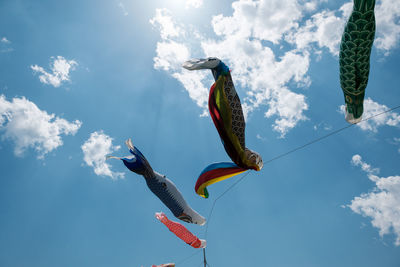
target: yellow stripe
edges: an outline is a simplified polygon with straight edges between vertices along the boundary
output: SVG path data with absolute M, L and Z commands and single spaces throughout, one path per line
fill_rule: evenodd
M 239 172 L 231 174 L 230 174 L 215 178 L 211 179 L 206 182 L 202 184 L 201 184 L 196 193 L 201 196 L 205 198 L 204 190 L 207 186 L 211 185 L 220 181 L 222 181 L 229 178 L 244 172 L 247 170 L 244 170 Z

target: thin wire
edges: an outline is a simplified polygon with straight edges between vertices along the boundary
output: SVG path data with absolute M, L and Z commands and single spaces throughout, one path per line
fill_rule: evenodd
M 188 260 L 194 256 L 200 253 L 200 250 L 196 250 L 196 252 L 195 252 L 189 256 L 180 261 L 176 263 L 176 267 L 177 266 L 181 264 Z
M 379 116 L 397 109 L 400 108 L 400 105 L 399 105 L 395 107 L 379 113 L 366 118 L 358 122 L 353 124 L 347 125 L 339 129 L 325 135 L 321 137 L 315 139 L 309 142 L 295 148 L 279 155 L 264 162 L 264 165 L 288 155 L 320 141 L 331 136 L 362 122 L 367 121 L 375 117 Z M 208 216 L 208 220 L 205 231 L 205 238 L 207 241 L 208 228 L 215 205 L 218 200 L 235 186 L 243 180 L 250 172 L 248 172 L 244 175 L 234 183 L 214 200 L 211 210 Z
M 245 173 L 245 174 L 229 187 L 215 199 L 212 205 L 212 207 L 209 214 L 207 218 L 208 218 L 206 225 L 205 234 L 205 240 L 207 240 L 208 228 L 211 218 L 216 202 L 224 195 L 229 191 L 236 185 L 246 177 L 251 171 L 250 169 L 250 172 Z
M 373 118 L 384 114 L 392 111 L 396 109 L 400 108 L 400 105 L 395 107 L 379 113 L 366 118 L 356 123 L 345 126 L 341 128 L 309 142 L 305 144 L 291 150 L 287 152 L 281 154 L 263 163 L 265 165 L 280 158 L 304 148 L 310 145 L 318 142 L 328 137 L 338 133 L 353 126 L 362 122 L 367 121 Z
M 281 158 L 295 152 L 320 141 L 331 136 L 362 122 L 367 121 L 373 118 L 384 114 L 400 108 L 400 105 L 395 107 L 363 119 L 356 123 L 348 125 L 336 130 L 329 133 L 321 137 L 315 139 L 309 142 L 295 148 L 279 155 L 272 158 L 264 162 L 264 166 L 265 165 Z M 207 240 L 208 231 L 208 227 L 211 219 L 216 202 L 235 186 L 243 180 L 251 171 L 245 174 L 229 187 L 215 199 L 212 205 L 211 209 L 209 213 L 205 231 L 205 239 Z M 179 264 L 187 260 L 200 252 L 200 249 L 198 251 L 182 261 Z M 203 254 L 205 260 L 205 249 L 203 249 Z M 210 266 L 206 260 L 205 261 L 206 266 Z M 203 263 L 204 265 L 204 260 Z

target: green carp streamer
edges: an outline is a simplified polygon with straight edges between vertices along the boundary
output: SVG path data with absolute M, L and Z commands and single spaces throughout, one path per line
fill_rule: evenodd
M 365 90 L 367 86 L 370 66 L 370 58 L 371 50 L 375 34 L 375 16 L 374 14 L 375 0 L 354 0 L 353 10 L 344 30 L 341 41 L 339 58 L 340 72 L 340 83 L 344 94 L 346 106 L 346 120 L 350 123 L 356 123 L 360 121 L 363 111 L 363 105 Z

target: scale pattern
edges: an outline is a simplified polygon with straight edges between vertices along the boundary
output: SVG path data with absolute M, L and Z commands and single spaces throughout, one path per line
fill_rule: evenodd
M 128 169 L 140 175 L 144 176 L 147 186 L 171 211 L 177 218 L 186 222 L 202 225 L 205 223 L 205 218 L 192 209 L 184 199 L 182 194 L 173 182 L 164 176 L 154 171 L 145 157 L 136 146 L 129 149 L 133 156 L 129 157 L 120 158 Z
M 224 84 L 224 91 L 231 109 L 232 115 L 231 113 L 232 121 L 232 132 L 238 137 L 241 147 L 245 150 L 245 123 L 243 114 L 240 100 L 234 86 L 230 72 L 226 76 Z
M 181 192 L 177 188 L 174 183 L 163 175 L 162 175 L 154 171 L 155 175 L 153 178 L 147 179 L 146 178 L 146 182 L 150 190 L 170 209 L 174 216 L 181 220 L 189 223 L 193 223 L 202 225 L 205 223 L 205 219 L 199 214 L 189 206 L 183 197 Z
M 374 12 L 375 0 L 354 0 L 354 4 L 352 13 L 345 27 L 341 41 L 339 58 L 340 72 L 340 82 L 345 98 L 346 107 L 348 113 L 352 114 L 355 119 L 360 118 L 363 112 L 363 100 L 368 81 L 370 65 L 370 55 L 375 33 L 375 19 Z
M 219 67 L 212 71 L 216 81 L 210 89 L 209 100 L 209 111 L 215 126 L 220 136 L 222 142 L 227 153 L 233 162 L 240 167 L 247 169 L 261 170 L 262 166 L 262 158 L 256 153 L 246 148 L 245 143 L 245 123 L 242 108 L 239 97 L 235 89 L 229 69 L 223 62 L 220 62 Z

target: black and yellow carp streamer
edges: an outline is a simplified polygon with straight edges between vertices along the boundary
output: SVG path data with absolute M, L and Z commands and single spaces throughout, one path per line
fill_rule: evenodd
M 264 166 L 267 164 L 277 160 L 288 155 L 305 148 L 322 140 L 339 133 L 345 130 L 358 124 L 372 119 L 400 108 L 400 105 L 398 105 L 385 111 L 372 115 L 353 124 L 349 124 L 320 137 L 306 143 L 288 151 L 274 157 L 264 162 Z M 208 229 L 209 224 L 215 207 L 217 201 L 223 197 L 229 191 L 243 180 L 251 171 L 245 173 L 236 181 L 231 185 L 224 191 L 214 200 L 209 214 L 207 218 L 205 233 L 205 239 L 207 239 Z M 203 250 L 203 261 L 206 267 L 210 265 L 206 262 L 205 254 L 205 247 Z M 191 258 L 199 253 L 201 251 L 197 251 L 197 252 L 186 258 L 179 263 L 181 263 Z

